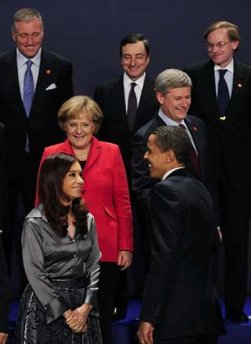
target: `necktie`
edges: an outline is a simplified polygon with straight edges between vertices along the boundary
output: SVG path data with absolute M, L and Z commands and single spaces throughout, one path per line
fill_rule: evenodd
M 199 159 L 196 151 L 191 141 L 191 149 L 189 157 L 189 161 L 191 164 L 195 172 L 197 177 L 200 177 L 201 173 L 200 172 L 200 168 Z M 184 124 L 179 124 L 179 127 L 184 128 L 182 129 L 187 130 Z
M 34 84 L 33 77 L 31 69 L 31 65 L 34 63 L 30 60 L 27 60 L 26 65 L 27 63 L 27 68 L 24 75 L 23 94 L 23 102 L 27 117 L 29 116 L 30 110 L 32 103 L 34 92 Z
M 131 88 L 129 93 L 128 102 L 127 116 L 130 129 L 132 130 L 135 119 L 137 110 L 137 100 L 136 96 L 135 91 L 134 89 L 137 84 L 133 82 L 131 84 Z
M 222 69 L 218 71 L 220 76 L 218 86 L 218 101 L 219 115 L 222 119 L 225 117 L 227 108 L 229 101 L 229 93 L 226 81 L 225 80 L 224 76 L 227 71 L 226 69 Z

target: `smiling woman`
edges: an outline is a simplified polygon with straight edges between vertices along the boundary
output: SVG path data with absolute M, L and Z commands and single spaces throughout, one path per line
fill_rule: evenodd
M 41 203 L 38 208 L 33 209 L 27 216 L 24 223 L 22 238 L 23 261 L 29 284 L 26 288 L 21 300 L 16 332 L 14 343 L 57 343 L 82 344 L 101 343 L 99 325 L 95 300 L 95 294 L 98 290 L 100 250 L 97 243 L 95 223 L 92 215 L 89 214 L 81 198 L 83 182 L 81 175 L 82 171 L 79 163 L 74 157 L 64 154 L 54 154 L 45 159 L 41 167 L 38 185 L 38 192 Z
M 97 225 L 97 230 L 99 246 L 102 254 L 100 268 L 100 279 L 98 297 L 100 314 L 101 320 L 100 321 L 103 338 L 108 338 L 110 334 L 113 306 L 118 287 L 120 269 L 125 270 L 130 266 L 132 261 L 133 241 L 131 208 L 126 174 L 120 151 L 118 146 L 112 143 L 99 141 L 93 136 L 101 126 L 103 115 L 97 103 L 87 96 L 75 96 L 66 101 L 59 110 L 58 115 L 58 122 L 60 127 L 66 134 L 67 138 L 64 142 L 45 148 L 41 161 L 41 165 L 50 154 L 61 153 L 70 154 L 76 158 L 82 169 L 82 176 L 84 183 L 81 194 L 89 210 L 94 217 Z M 67 187 L 73 192 L 72 185 L 70 181 Z M 37 205 L 40 199 L 37 194 Z M 103 344 L 107 343 L 104 339 Z

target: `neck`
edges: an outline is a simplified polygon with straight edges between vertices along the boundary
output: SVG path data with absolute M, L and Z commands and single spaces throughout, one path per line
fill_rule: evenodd
M 78 159 L 76 160 L 83 161 L 87 160 L 90 146 L 89 144 L 87 147 L 83 149 L 79 149 L 73 148 L 74 154 L 74 156 Z

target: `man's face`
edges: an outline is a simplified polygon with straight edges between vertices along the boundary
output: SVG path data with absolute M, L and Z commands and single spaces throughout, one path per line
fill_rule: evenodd
M 179 123 L 186 117 L 188 111 L 191 104 L 191 88 L 189 87 L 183 87 L 179 88 L 175 88 L 171 89 L 165 94 L 163 94 L 159 92 L 157 92 L 157 98 L 161 106 L 161 109 L 166 116 L 175 121 Z
M 131 80 L 135 81 L 141 77 L 144 73 L 145 72 L 151 58 L 147 55 L 144 44 L 144 43 L 140 41 L 132 44 L 126 44 L 126 45 L 122 47 L 122 50 L 121 63 L 125 73 L 126 73 Z
M 28 22 L 22 21 L 15 23 L 15 28 L 13 32 L 12 31 L 12 36 L 19 50 L 25 57 L 30 58 L 34 57 L 37 53 L 41 47 L 44 35 L 43 26 L 41 21 L 37 17 Z
M 150 135 L 148 139 L 147 150 L 144 156 L 144 157 L 148 162 L 149 166 L 150 174 L 151 177 L 161 179 L 166 172 L 167 171 L 166 164 L 167 152 L 162 152 L 158 146 L 156 144 L 156 135 L 152 134 L 153 135 Z
M 207 46 L 208 54 L 211 60 L 217 65 L 218 65 L 223 68 L 227 66 L 231 61 L 233 57 L 234 51 L 238 48 L 239 42 L 240 41 L 230 41 L 227 29 L 223 28 L 222 28 L 214 30 L 210 33 L 209 34 L 207 38 Z

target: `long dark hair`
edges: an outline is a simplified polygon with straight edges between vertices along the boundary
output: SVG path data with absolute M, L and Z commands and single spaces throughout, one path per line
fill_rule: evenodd
M 62 204 L 62 200 L 68 200 L 67 196 L 63 191 L 62 187 L 64 178 L 72 165 L 77 160 L 72 156 L 61 153 L 48 156 L 41 166 L 38 184 L 38 192 L 39 198 L 44 207 L 44 213 L 49 223 L 59 236 L 66 236 L 68 224 L 67 219 L 67 214 L 69 213 L 70 207 Z M 72 201 L 71 210 L 75 218 L 75 226 L 84 236 L 87 232 L 87 216 L 88 210 L 80 197 Z

